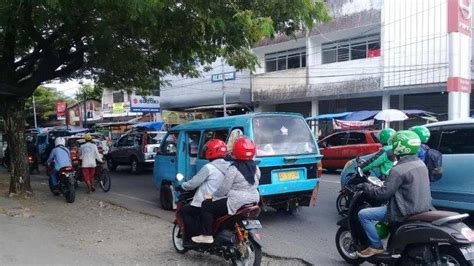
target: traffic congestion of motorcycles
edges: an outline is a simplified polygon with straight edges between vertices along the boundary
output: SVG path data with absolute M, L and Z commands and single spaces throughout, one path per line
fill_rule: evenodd
M 302 116 L 288 113 L 255 113 L 245 115 L 196 121 L 175 126 L 166 131 L 146 128 L 134 128 L 114 138 L 109 135 L 91 131 L 51 130 L 47 132 L 27 132 L 26 140 L 28 152 L 27 159 L 31 174 L 40 174 L 40 165 L 45 165 L 52 194 L 56 196 L 63 195 L 68 203 L 73 203 L 77 196 L 76 189 L 83 185 L 89 193 L 95 191 L 96 186 L 106 193 L 111 189 L 112 173 L 121 165 L 128 165 L 134 175 L 153 168 L 153 183 L 158 191 L 161 207 L 166 210 L 175 211 L 175 220 L 171 235 L 172 244 L 178 253 L 183 254 L 190 250 L 220 256 L 236 265 L 260 265 L 262 260 L 261 223 L 258 218 L 261 212 L 274 210 L 293 214 L 301 208 L 316 208 L 324 168 L 327 173 L 340 174 L 340 191 L 334 206 L 340 218 L 335 236 L 335 247 L 343 260 L 354 265 L 366 262 L 379 265 L 471 265 L 474 261 L 474 231 L 463 222 L 474 209 L 471 191 L 453 191 L 451 186 L 462 183 L 472 187 L 474 180 L 464 180 L 458 176 L 460 171 L 472 171 L 471 166 L 454 159 L 461 157 L 463 161 L 472 161 L 472 153 L 460 149 L 458 143 L 472 137 L 474 132 L 474 121 L 453 121 L 414 126 L 406 130 L 395 130 L 385 126 L 380 129 L 337 131 L 324 137 L 317 136 Z M 8 146 L 4 151 L 3 166 L 9 168 Z M 66 163 L 57 156 L 67 156 Z

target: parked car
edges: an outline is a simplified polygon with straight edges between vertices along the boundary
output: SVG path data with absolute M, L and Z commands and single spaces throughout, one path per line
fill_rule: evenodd
M 431 136 L 427 144 L 431 148 L 440 151 L 443 155 L 443 165 L 442 163 L 443 173 L 441 179 L 431 182 L 431 192 L 434 206 L 455 209 L 459 209 L 472 212 L 474 208 L 474 119 L 467 119 L 463 120 L 454 120 L 435 123 L 427 125 L 431 132 Z
M 326 137 L 319 141 L 320 152 L 324 156 L 322 160 L 322 166 L 327 170 L 343 169 L 347 162 L 357 157 L 377 152 L 382 146 L 379 142 L 377 135 L 378 135 L 378 131 L 362 130 L 357 131 L 347 131 L 334 133 Z
M 132 173 L 138 173 L 145 167 L 153 166 L 156 154 L 160 148 L 161 141 L 167 132 L 163 131 L 132 130 L 123 135 L 112 147 L 107 156 L 107 162 L 109 170 L 113 171 L 120 165 L 130 165 Z

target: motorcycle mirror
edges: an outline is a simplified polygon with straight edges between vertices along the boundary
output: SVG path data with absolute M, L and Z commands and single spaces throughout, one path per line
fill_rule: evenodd
M 361 167 L 357 167 L 357 172 L 359 176 L 363 177 L 364 175 L 363 171 Z
M 184 176 L 180 173 L 179 172 L 176 176 L 177 181 L 179 181 L 179 182 L 183 180 L 184 178 Z

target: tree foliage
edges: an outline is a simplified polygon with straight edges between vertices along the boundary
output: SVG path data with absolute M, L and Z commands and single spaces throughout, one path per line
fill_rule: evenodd
M 41 86 L 39 86 L 34 92 L 37 118 L 37 122 L 39 126 L 44 126 L 45 124 L 53 119 L 56 119 L 56 103 L 60 101 L 66 101 L 69 105 L 73 102 L 71 98 L 67 97 L 62 93 L 57 91 L 57 90 Z M 25 102 L 26 118 L 27 123 L 30 127 L 34 126 L 33 97 L 29 97 Z
M 110 1 L 100 0 L 81 1 L 69 0 L 0 0 L 0 83 L 4 91 L 24 95 L 30 95 L 34 89 L 43 82 L 55 78 L 66 78 L 74 76 L 91 76 L 105 86 L 126 88 L 131 86 L 143 88 L 155 88 L 160 77 L 170 73 L 174 74 L 197 75 L 195 65 L 213 62 L 219 56 L 223 56 L 238 68 L 253 68 L 256 62 L 249 48 L 263 37 L 269 37 L 280 31 L 290 35 L 302 29 L 304 24 L 310 28 L 315 21 L 325 21 L 329 19 L 326 8 L 322 0 L 269 0 L 239 1 L 221 0 L 213 1 L 125 0 Z
M 82 85 L 78 92 L 77 92 L 75 97 L 77 101 L 81 101 L 93 99 L 93 100 L 102 101 L 103 89 L 101 86 L 97 85 L 85 84 L 86 85 Z

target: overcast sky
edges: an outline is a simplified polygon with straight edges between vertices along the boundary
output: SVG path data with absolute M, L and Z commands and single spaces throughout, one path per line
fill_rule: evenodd
M 74 97 L 79 88 L 84 84 L 92 84 L 94 83 L 90 80 L 86 79 L 83 79 L 79 80 L 72 80 L 64 82 L 57 81 L 53 81 L 49 83 L 43 84 L 43 86 L 50 88 L 54 88 L 62 92 L 67 96 L 72 97 Z

